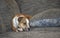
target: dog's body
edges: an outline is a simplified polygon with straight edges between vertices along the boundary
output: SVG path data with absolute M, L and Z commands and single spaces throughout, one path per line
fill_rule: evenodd
M 23 31 L 24 30 L 28 31 L 30 27 L 29 22 L 29 18 L 30 20 L 31 16 L 23 14 L 17 14 L 17 16 L 16 14 L 12 20 L 12 30 L 16 32 Z

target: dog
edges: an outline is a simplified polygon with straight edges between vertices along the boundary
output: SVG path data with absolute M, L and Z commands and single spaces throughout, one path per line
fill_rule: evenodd
M 30 29 L 29 21 L 31 18 L 31 16 L 30 15 L 22 14 L 17 14 L 13 17 L 12 22 L 12 30 L 16 32 L 27 31 L 31 30 Z

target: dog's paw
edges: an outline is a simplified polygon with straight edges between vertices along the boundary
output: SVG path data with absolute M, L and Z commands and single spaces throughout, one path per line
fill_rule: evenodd
M 24 30 L 22 28 L 18 28 L 18 31 L 21 32 Z

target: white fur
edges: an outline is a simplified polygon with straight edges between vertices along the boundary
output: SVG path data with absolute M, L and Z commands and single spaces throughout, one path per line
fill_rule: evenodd
M 23 31 L 23 29 L 22 28 L 18 28 L 19 31 Z
M 16 29 L 18 26 L 18 17 L 16 15 L 13 19 L 13 25 Z

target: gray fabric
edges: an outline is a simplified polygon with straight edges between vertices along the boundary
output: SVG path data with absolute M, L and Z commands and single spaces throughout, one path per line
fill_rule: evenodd
M 30 25 L 33 26 L 44 26 L 42 27 L 49 26 L 60 26 L 60 9 L 49 9 L 47 10 L 46 10 L 33 16 L 30 21 Z
M 44 19 L 32 21 L 30 23 L 31 26 L 41 26 L 39 27 L 43 26 L 41 27 L 52 26 L 60 26 L 60 18 L 57 18 L 53 19 Z
M 11 0 L 0 0 L 0 20 L 1 24 L 0 25 L 1 26 L 0 30 L 1 28 L 0 33 L 1 31 L 4 32 L 12 30 L 11 29 L 11 24 L 12 18 L 15 14 L 20 13 L 18 6 L 16 2 L 17 1 Z
M 32 15 L 32 16 L 36 14 L 44 11 L 48 9 L 55 8 L 60 8 L 60 0 L 16 0 L 17 3 L 22 12 L 23 13 L 27 14 Z

